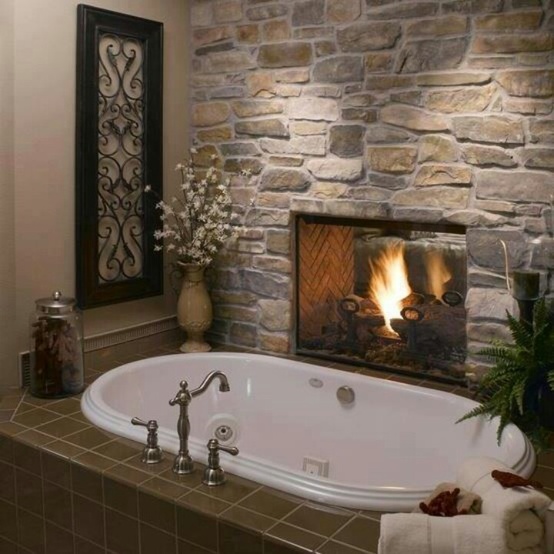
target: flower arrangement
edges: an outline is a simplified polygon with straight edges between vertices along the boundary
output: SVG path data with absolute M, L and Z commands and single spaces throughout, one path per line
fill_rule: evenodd
M 191 157 L 183 163 L 178 163 L 175 170 L 181 173 L 180 198 L 174 196 L 169 203 L 160 199 L 155 207 L 161 211 L 162 228 L 155 231 L 154 236 L 158 243 L 154 247 L 156 251 L 164 250 L 177 254 L 179 264 L 193 264 L 205 267 L 210 265 L 215 255 L 223 244 L 234 235 L 234 230 L 230 223 L 232 215 L 230 191 L 230 178 L 223 180 L 215 167 L 211 166 L 201 175 L 193 160 L 193 155 L 198 152 L 191 148 Z M 144 191 L 151 192 L 151 187 L 147 186 Z M 212 156 L 212 161 L 217 157 Z

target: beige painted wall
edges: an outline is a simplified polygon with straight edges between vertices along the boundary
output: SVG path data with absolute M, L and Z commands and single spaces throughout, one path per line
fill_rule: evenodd
M 13 74 L 14 70 L 13 47 L 13 34 L 14 0 L 0 0 L 0 130 L 0 196 L 0 358 L 0 385 L 13 383 L 16 372 L 17 359 L 14 340 L 15 334 L 13 323 L 15 316 L 15 266 L 14 203 L 13 141 L 14 136 L 13 115 L 14 99 Z
M 14 146 L 15 186 L 15 235 L 16 309 L 15 328 L 17 350 L 28 350 L 28 313 L 34 308 L 34 300 L 58 289 L 69 295 L 75 294 L 74 234 L 74 161 L 76 30 L 77 0 L 27 0 L 16 2 L 14 26 L 15 64 Z M 185 0 L 89 0 L 87 4 L 164 22 L 164 166 L 166 195 L 176 186 L 173 168 L 186 149 L 188 128 L 187 76 L 188 72 L 188 4 Z M 85 313 L 85 336 L 166 317 L 175 313 L 175 297 L 169 286 L 164 296 L 91 310 Z M 15 376 L 0 367 L 0 380 L 14 380 Z

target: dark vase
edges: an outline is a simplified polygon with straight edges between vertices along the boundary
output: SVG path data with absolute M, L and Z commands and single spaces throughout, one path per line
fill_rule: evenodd
M 554 392 L 546 382 L 540 386 L 538 393 L 538 411 L 539 421 L 543 427 L 554 432 Z

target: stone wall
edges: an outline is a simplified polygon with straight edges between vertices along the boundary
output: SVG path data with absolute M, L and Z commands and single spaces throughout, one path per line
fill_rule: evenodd
M 550 198 L 554 191 L 554 120 L 552 116 L 554 87 L 554 0 L 279 0 L 192 0 L 192 131 L 199 163 L 209 163 L 213 154 L 226 172 L 249 168 L 253 177 L 232 179 L 237 222 L 244 225 L 240 238 L 220 258 L 212 285 L 216 314 L 213 336 L 226 342 L 281 353 L 290 348 L 291 308 L 291 211 L 424 222 L 449 222 L 466 225 L 469 257 L 468 330 L 472 352 L 492 336 L 505 336 L 504 314 L 515 307 L 503 280 L 503 256 L 500 239 L 507 244 L 511 268 L 533 267 L 543 272 L 542 289 L 547 290 L 554 262 Z

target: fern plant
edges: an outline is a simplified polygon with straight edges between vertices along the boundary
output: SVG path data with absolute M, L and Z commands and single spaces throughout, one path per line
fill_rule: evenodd
M 459 422 L 482 415 L 490 419 L 498 416 L 499 420 L 497 439 L 500 445 L 503 430 L 511 422 L 518 426 L 528 437 L 537 451 L 547 449 L 551 427 L 544 417 L 545 397 L 551 390 L 554 394 L 554 320 L 547 303 L 544 298 L 535 303 L 533 324 L 517 320 L 507 311 L 508 324 L 514 344 L 506 344 L 501 341 L 493 341 L 491 346 L 484 349 L 480 352 L 496 363 L 484 376 L 479 384 L 478 393 L 482 403 L 462 417 Z

